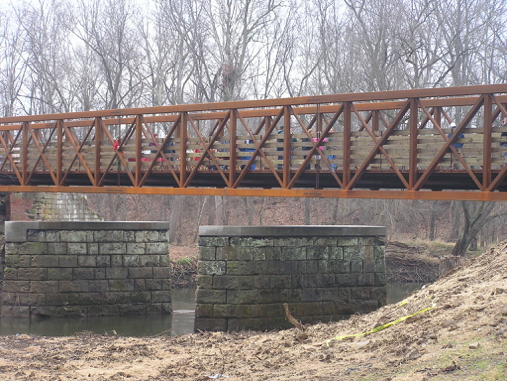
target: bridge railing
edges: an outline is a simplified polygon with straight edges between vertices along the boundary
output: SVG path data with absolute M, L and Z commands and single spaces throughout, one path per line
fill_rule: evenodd
M 507 126 L 502 126 L 502 118 L 507 117 L 507 85 L 480 86 L 328 95 L 323 96 L 130 109 L 0 118 L 0 184 L 22 187 L 37 185 L 56 186 L 78 185 L 99 188 L 106 186 L 155 187 L 214 187 L 237 189 L 242 187 L 297 188 L 332 188 L 347 190 L 368 187 L 392 188 L 416 191 L 424 189 L 441 189 L 447 185 L 436 177 L 439 173 L 460 173 L 468 175 L 467 189 L 490 191 L 502 188 L 507 169 Z M 385 182 L 372 179 L 379 174 L 390 174 Z

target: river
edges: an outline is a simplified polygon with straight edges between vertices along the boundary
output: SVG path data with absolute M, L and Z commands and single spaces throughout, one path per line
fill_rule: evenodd
M 58 318 L 36 319 L 4 318 L 0 317 L 0 335 L 7 335 L 28 333 L 43 336 L 69 336 L 81 331 L 90 331 L 102 334 L 129 336 L 153 336 L 163 332 L 175 336 L 193 332 L 195 303 L 195 289 L 172 289 L 173 315 L 139 316 L 106 317 L 84 318 Z M 388 284 L 387 289 L 388 303 L 395 303 L 401 301 L 410 293 L 421 288 L 423 284 L 419 283 L 405 283 L 401 284 Z

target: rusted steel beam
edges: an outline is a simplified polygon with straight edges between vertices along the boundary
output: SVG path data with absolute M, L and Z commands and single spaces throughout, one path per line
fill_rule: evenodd
M 95 128 L 94 151 L 95 161 L 94 180 L 95 178 L 94 185 L 95 187 L 99 186 L 100 177 L 101 171 L 101 141 L 103 140 L 104 136 L 102 121 L 102 118 L 95 118 L 94 123 Z M 61 168 L 60 171 L 61 174 Z M 60 184 L 60 182 L 57 183 Z
M 354 176 L 349 183 L 346 189 L 348 190 L 353 188 L 355 183 L 359 180 L 366 170 L 372 161 L 374 157 L 392 134 L 410 107 L 410 101 L 407 100 L 403 108 L 399 110 L 396 117 L 393 120 L 385 132 L 377 142 L 376 142 L 374 147 L 360 166 Z
M 417 181 L 417 175 L 418 167 L 417 169 L 418 147 L 418 119 L 419 121 L 418 115 L 419 111 L 418 102 L 416 98 L 411 98 L 409 102 L 410 102 L 410 106 L 409 127 L 410 131 L 409 144 L 409 172 L 408 189 L 412 190 Z
M 178 136 L 180 139 L 180 150 L 179 154 L 180 164 L 179 162 L 180 170 L 180 176 L 179 180 L 181 184 L 185 184 L 185 186 L 188 186 L 187 172 L 186 167 L 186 162 L 187 158 L 186 151 L 186 145 L 182 143 L 187 140 L 187 135 L 188 114 L 186 111 L 181 113 L 180 119 L 180 123 L 178 131 Z
M 398 167 L 391 158 L 384 148 L 382 144 L 378 146 L 379 150 L 384 156 L 390 165 L 392 170 L 396 173 L 398 177 L 405 187 L 406 189 L 410 189 L 409 184 L 405 179 Z M 367 131 L 374 142 L 378 144 L 379 139 L 375 135 L 370 129 L 366 123 L 362 118 L 352 104 L 352 106 L 357 117 L 361 121 L 363 129 Z
M 493 84 L 489 85 L 483 85 L 460 87 L 452 87 L 421 89 L 399 90 L 357 93 L 336 94 L 275 99 L 256 100 L 234 101 L 214 103 L 194 104 L 140 108 L 106 110 L 98 111 L 75 112 L 56 114 L 36 115 L 20 117 L 8 117 L 0 118 L 0 124 L 11 123 L 34 122 L 44 120 L 69 119 L 76 119 L 102 117 L 129 116 L 141 114 L 153 114 L 189 112 L 204 112 L 248 108 L 257 108 L 314 104 L 379 101 L 414 98 L 446 97 L 469 96 L 491 93 L 507 93 L 507 84 Z
M 479 96 L 471 96 L 469 97 L 464 97 L 421 99 L 421 101 L 427 108 L 436 107 L 473 106 L 476 102 Z M 68 120 L 65 117 L 67 127 L 82 127 L 91 125 L 95 117 L 103 118 L 103 125 L 133 124 L 135 120 L 135 116 L 128 114 L 130 116 L 120 118 L 116 117 L 106 117 L 98 115 L 91 116 L 80 120 Z M 404 101 L 378 101 L 380 102 L 355 103 L 355 106 L 358 111 L 376 111 L 395 110 L 403 107 Z M 259 117 L 267 118 L 274 117 L 280 112 L 280 107 L 276 108 L 242 109 L 238 110 L 239 115 L 244 118 L 252 118 Z M 152 114 L 144 113 L 144 120 L 148 123 L 176 122 L 179 118 L 179 113 L 150 116 Z M 61 114 L 48 114 L 44 115 L 38 115 L 38 121 L 48 121 L 43 123 L 31 123 L 32 129 L 43 129 L 51 127 Z M 216 120 L 225 118 L 229 112 L 227 111 L 215 111 L 217 112 L 199 113 L 192 113 L 191 115 L 193 120 Z M 309 115 L 317 113 L 317 106 L 301 106 L 294 108 L 294 114 L 301 115 Z M 14 129 L 20 129 L 22 122 L 19 121 L 11 124 L 2 125 L 4 118 L 0 118 L 0 131 L 8 131 Z M 334 105 L 321 105 L 320 108 L 322 114 L 332 114 L 337 112 L 340 104 Z M 507 104 L 507 96 L 503 95 L 496 95 L 495 98 L 499 104 Z M 451 121 L 447 115 L 446 120 Z M 19 118 L 29 118 L 27 117 L 16 117 Z M 257 135 L 261 131 L 254 133 Z
M 343 124 L 343 170 L 342 181 L 344 189 L 348 189 L 351 177 L 351 161 L 350 157 L 351 153 L 351 138 L 352 124 L 351 120 L 352 112 L 351 103 L 347 101 L 344 105 L 343 113 L 344 117 Z
M 482 201 L 507 201 L 507 192 L 473 191 L 421 191 L 389 190 L 334 190 L 322 189 L 318 190 L 312 189 L 272 189 L 220 188 L 180 188 L 146 187 L 140 188 L 115 186 L 98 188 L 83 186 L 9 186 L 1 185 L 0 192 L 47 192 L 70 193 L 98 193 L 121 194 L 194 195 L 250 196 L 263 197 L 297 197 L 330 198 L 380 199 L 430 200 L 459 200 Z
M 379 131 L 379 111 L 377 110 L 374 111 L 373 110 L 371 114 L 372 118 L 372 130 L 376 132 L 377 131 Z
M 236 163 L 237 157 L 236 158 L 237 152 L 237 109 L 231 110 L 231 114 L 229 126 L 229 154 L 230 152 L 229 161 L 229 173 L 228 184 L 227 182 L 228 187 L 233 187 L 234 183 L 235 183 L 237 162 Z
M 283 154 L 282 159 L 283 163 L 282 174 L 282 179 L 283 183 L 282 187 L 285 189 L 287 188 L 290 181 L 291 152 L 291 119 L 292 107 L 284 106 L 283 109 L 283 123 L 284 129 L 282 134 L 283 140 Z
M 28 171 L 28 149 L 29 137 L 28 139 L 29 132 L 28 134 L 29 128 L 29 122 L 24 122 L 22 126 L 22 147 L 21 162 L 22 170 L 21 168 L 22 178 L 22 185 L 27 185 L 28 177 L 29 176 Z
M 447 141 L 428 167 L 419 179 L 413 189 L 416 190 L 420 190 L 429 177 L 434 171 L 445 155 L 450 149 L 454 155 L 460 156 L 456 149 L 452 145 L 470 122 L 477 112 L 482 106 L 484 102 L 484 97 L 480 97 L 457 127 L 451 137 L 448 140 L 440 128 L 440 132 Z M 469 173 L 480 189 L 482 186 L 473 173 L 469 172 Z M 462 164 L 465 163 L 461 161 Z
M 483 170 L 482 179 L 482 189 L 487 190 L 491 182 L 492 147 L 492 97 L 488 94 L 484 94 L 483 117 L 483 161 L 482 166 Z
M 265 181 L 265 186 L 284 191 L 299 187 L 335 187 L 344 192 L 355 191 L 357 187 L 383 188 L 381 177 L 371 181 L 372 172 L 385 177 L 385 188 L 401 188 L 403 192 L 445 187 L 445 183 L 434 179 L 451 153 L 460 166 L 448 171 L 467 173 L 464 188 L 488 191 L 505 188 L 506 171 L 500 168 L 503 162 L 499 157 L 501 137 L 498 131 L 493 131 L 491 125 L 501 115 L 506 115 L 507 96 L 491 92 L 475 93 L 476 89 L 507 90 L 506 86 L 456 88 L 451 97 L 449 89 L 432 89 L 377 93 L 364 101 L 365 94 L 340 94 L 331 96 L 290 98 L 295 104 L 287 104 L 287 99 L 269 100 L 265 109 L 258 109 L 263 101 L 243 101 L 206 105 L 210 111 L 200 110 L 198 105 L 171 106 L 160 108 L 113 110 L 112 117 L 88 114 L 83 120 L 68 120 L 63 113 L 36 117 L 47 123 L 32 123 L 29 117 L 9 125 L 1 126 L 0 142 L 5 152 L 0 171 L 10 176 L 8 183 L 15 183 L 14 174 L 20 186 L 52 183 L 60 186 L 89 183 L 89 187 L 103 189 L 112 184 L 112 173 L 119 175 L 117 183 L 137 190 L 159 184 L 184 189 L 215 186 L 233 189 L 251 186 L 263 186 L 256 180 Z M 238 167 L 238 137 L 242 134 L 249 135 L 255 147 L 242 171 Z M 454 145 L 460 134 L 482 113 L 484 117 L 481 128 L 468 133 L 466 141 L 470 146 L 460 151 Z M 450 139 L 440 123 L 450 123 L 455 112 L 451 107 L 459 107 L 468 112 Z M 153 136 L 154 123 L 169 123 L 168 132 L 160 141 Z M 200 129 L 200 120 L 207 120 L 212 127 L 210 137 L 204 137 Z M 292 142 L 291 126 L 301 130 L 308 138 Z M 149 160 L 142 152 L 146 141 L 152 141 L 155 149 L 150 151 Z M 328 134 L 334 125 L 340 138 L 328 144 Z M 217 181 L 213 184 L 205 175 L 213 165 Z M 326 150 L 339 150 L 338 158 L 329 159 Z M 277 137 L 274 128 L 282 124 L 286 127 L 282 135 Z M 121 139 L 117 151 L 110 153 L 117 137 Z M 395 95 L 410 94 L 414 97 L 392 100 Z M 171 152 L 168 142 L 177 144 L 177 155 Z M 169 110 L 167 115 L 149 114 L 155 110 Z M 420 99 L 414 96 L 441 96 L 442 98 Z M 342 99 L 335 104 L 321 103 L 331 99 Z M 259 168 L 249 170 L 254 160 L 259 162 Z M 199 156 L 195 150 L 197 141 L 202 148 Z M 315 138 L 308 133 L 309 127 L 316 130 Z M 240 105 L 248 108 L 238 109 L 225 106 Z M 110 135 L 117 129 L 121 131 L 119 137 Z M 423 128 L 431 122 L 432 132 Z M 225 146 L 225 151 L 217 152 L 216 147 Z M 130 113 L 134 110 L 143 110 L 135 116 Z M 313 104 L 298 104 L 303 99 Z M 419 170 L 418 160 L 425 161 Z
M 13 148 L 21 133 L 19 129 L 19 131 L 15 138 L 12 137 L 11 131 L 4 132 L 5 138 L 0 133 L 0 141 L 5 151 L 5 156 L 7 160 L 5 160 L 1 168 L 3 172 L 5 167 L 6 163 L 10 163 L 12 170 L 16 176 L 20 184 L 23 184 L 22 174 L 19 170 L 15 160 L 13 152 Z
M 54 183 L 57 185 L 56 176 L 52 169 L 51 165 L 46 155 L 46 151 L 49 145 L 52 136 L 54 132 L 56 127 L 51 129 L 51 130 L 46 142 L 44 143 L 42 134 L 41 134 L 40 130 L 34 130 L 29 128 L 30 135 L 33 142 L 39 153 L 39 155 L 34 164 L 30 172 L 27 182 L 29 182 L 31 177 L 36 170 L 41 160 L 43 161 L 47 168 L 47 171 L 51 176 Z M 44 147 L 40 144 L 43 143 Z
M 135 181 L 134 186 L 139 187 L 141 183 L 141 177 L 142 155 L 142 147 L 143 131 L 143 127 L 142 114 L 136 116 L 135 123 L 135 139 L 136 143 L 135 150 L 135 160 L 136 158 L 135 167 L 135 176 L 134 174 Z

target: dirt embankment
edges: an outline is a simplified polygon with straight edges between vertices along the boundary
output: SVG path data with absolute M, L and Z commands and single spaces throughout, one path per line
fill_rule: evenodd
M 207 380 L 227 375 L 229 380 L 403 380 L 507 380 L 507 242 L 503 242 L 461 268 L 406 298 L 402 303 L 386 306 L 368 315 L 356 315 L 345 321 L 309 326 L 302 331 L 296 328 L 277 332 L 203 333 L 174 337 L 165 336 L 138 338 L 110 336 L 84 333 L 72 337 L 50 338 L 27 335 L 0 337 L 0 380 L 135 380 Z M 354 336 L 333 340 L 339 336 Z

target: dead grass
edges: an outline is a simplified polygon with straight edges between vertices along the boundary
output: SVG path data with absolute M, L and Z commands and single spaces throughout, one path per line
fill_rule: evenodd
M 392 380 L 506 380 L 507 325 L 507 242 L 503 242 L 474 260 L 466 267 L 461 268 L 410 296 L 401 304 L 389 305 L 367 315 L 356 315 L 345 321 L 314 325 L 304 331 L 309 336 L 302 341 L 297 328 L 275 332 L 201 333 L 175 337 L 155 337 L 137 338 L 97 335 L 86 332 L 72 337 L 54 338 L 24 335 L 0 337 L 0 372 L 2 380 L 61 380 L 208 380 L 210 376 L 221 374 L 229 376 L 228 380 Z M 326 346 L 326 341 L 337 336 L 366 332 L 404 316 L 413 314 L 426 308 L 430 309 L 376 333 L 345 340 L 333 340 Z

